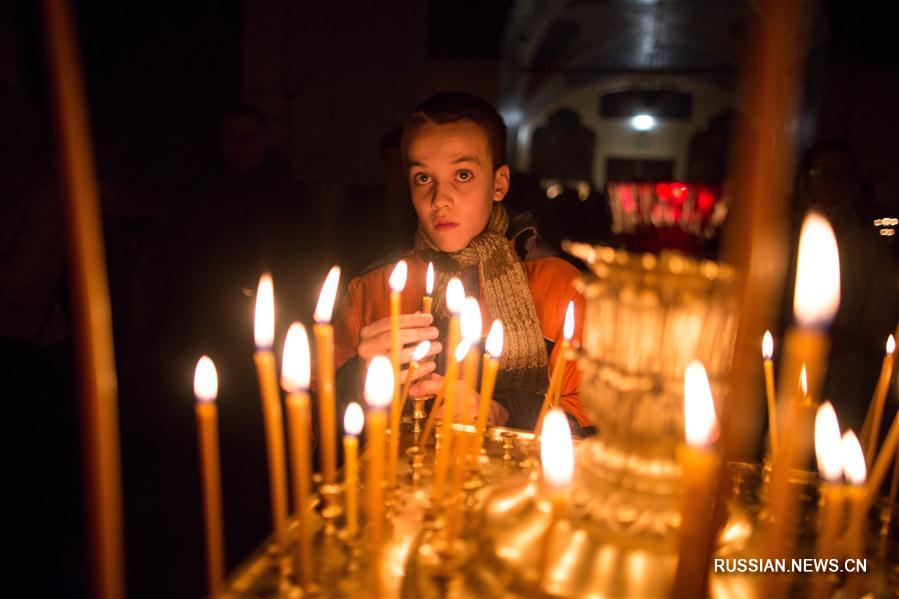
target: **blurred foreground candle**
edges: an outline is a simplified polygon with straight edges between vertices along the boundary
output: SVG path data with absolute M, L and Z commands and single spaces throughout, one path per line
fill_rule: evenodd
M 215 366 L 211 359 L 204 354 L 197 363 L 194 380 L 195 410 L 197 422 L 205 522 L 208 590 L 211 598 L 218 597 L 223 585 L 225 568 L 221 483 L 220 476 L 220 458 L 216 400 L 218 388 L 218 381 Z
M 413 377 L 416 370 L 421 366 L 421 362 L 427 355 L 430 350 L 431 342 L 427 340 L 421 342 L 415 347 L 409 367 L 407 371 L 406 379 L 400 397 L 400 413 L 402 413 L 402 409 L 408 396 L 409 390 L 412 384 Z
M 435 277 L 434 276 L 434 267 L 432 262 L 429 262 L 427 267 L 425 295 L 422 299 L 422 309 L 424 313 L 431 313 L 432 311 L 433 293 Z
M 450 313 L 450 317 L 447 341 L 447 347 L 450 353 L 448 354 L 446 367 L 448 371 L 449 363 L 454 360 L 453 353 L 460 340 L 461 335 L 460 326 L 460 315 L 464 305 L 465 299 L 465 292 L 464 287 L 460 280 L 454 277 L 447 284 L 445 301 L 447 308 Z
M 899 414 L 894 419 L 887 435 L 884 443 L 874 462 L 867 484 L 867 498 L 866 500 L 869 506 L 876 497 L 884 481 L 889 467 L 897 453 L 897 445 L 899 445 Z
M 401 301 L 401 295 L 406 283 L 408 268 L 406 260 L 400 260 L 396 265 L 389 278 L 390 296 L 391 342 L 391 362 L 393 373 L 394 387 L 390 412 L 390 432 L 387 485 L 392 488 L 397 485 L 397 477 L 401 415 L 400 396 L 400 366 L 399 357 L 400 349 L 398 320 L 400 315 Z
M 468 465 L 469 449 L 471 445 L 471 435 L 466 432 L 454 433 L 452 462 L 454 466 L 451 490 L 449 497 L 450 501 L 450 512 L 447 519 L 447 541 L 450 546 L 460 533 L 464 499 L 461 494 L 468 471 Z M 472 410 L 471 401 L 474 391 L 466 384 L 461 387 L 461 395 L 458 399 L 461 403 L 461 410 L 463 422 L 470 423 Z M 467 350 L 467 355 L 472 354 L 469 338 L 464 338 L 456 355 L 456 361 L 461 362 L 465 359 L 465 365 L 470 364 L 466 355 L 460 352 Z
M 844 476 L 849 484 L 846 494 L 850 513 L 849 526 L 846 536 L 845 550 L 847 558 L 854 559 L 862 559 L 865 554 L 864 540 L 868 504 L 865 495 L 866 469 L 864 457 L 861 447 L 855 434 L 850 430 L 843 435 L 842 442 L 842 463 Z M 849 576 L 849 581 L 846 588 L 846 597 L 862 597 L 863 579 L 858 573 Z
M 825 402 L 818 409 L 815 422 L 815 447 L 818 470 L 823 483 L 820 494 L 815 558 L 830 559 L 838 555 L 838 540 L 843 519 L 843 499 L 844 491 L 841 484 L 843 472 L 842 453 L 842 443 L 837 416 L 830 402 Z M 829 584 L 826 574 L 818 574 L 814 583 L 813 597 L 829 597 Z
M 807 370 L 806 364 L 803 363 L 800 371 L 799 382 L 799 387 L 801 394 L 802 399 L 805 401 L 809 401 L 810 399 Z
M 358 531 L 358 437 L 364 425 L 364 412 L 358 403 L 352 402 L 347 407 L 344 419 L 344 429 L 345 433 L 344 440 L 345 476 L 346 518 L 346 534 L 349 539 L 353 539 Z
M 472 458 L 476 460 L 483 446 L 484 436 L 488 414 L 495 384 L 501 354 L 503 347 L 503 326 L 501 321 L 495 319 L 492 324 L 485 343 L 486 352 L 483 357 L 482 376 L 480 394 L 480 403 L 478 412 L 476 440 L 472 448 Z
M 543 421 L 548 409 L 558 407 L 560 399 L 562 383 L 564 378 L 564 373 L 566 362 L 566 353 L 569 347 L 574 331 L 574 306 L 573 301 L 569 301 L 566 310 L 563 327 L 563 339 L 544 400 L 538 419 L 536 428 L 537 434 L 541 433 Z
M 283 387 L 287 394 L 285 401 L 288 424 L 294 501 L 298 522 L 297 564 L 300 583 L 306 588 L 312 581 L 312 537 L 311 512 L 308 508 L 311 494 L 311 454 L 310 450 L 311 430 L 311 417 L 308 391 L 311 375 L 310 353 L 308 336 L 304 325 L 294 322 L 289 328 L 284 344 L 281 379 Z
M 546 580 L 551 536 L 558 522 L 565 518 L 569 491 L 574 471 L 574 457 L 572 437 L 567 417 L 561 409 L 552 409 L 547 414 L 544 421 L 543 433 L 540 440 L 540 452 L 544 487 L 551 505 L 551 517 L 540 548 L 539 571 L 539 580 Z
M 461 340 L 456 347 L 449 362 L 443 386 L 444 397 L 443 408 L 443 415 L 441 431 L 442 436 L 435 460 L 434 486 L 432 493 L 433 501 L 438 502 L 443 498 L 451 460 L 454 434 L 452 424 L 454 420 L 455 412 L 457 371 L 458 363 L 464 359 L 469 349 L 468 340 Z
M 366 509 L 369 537 L 369 549 L 371 557 L 369 567 L 373 575 L 373 583 L 377 586 L 380 580 L 379 575 L 381 548 L 383 537 L 383 498 L 385 435 L 387 420 L 387 410 L 392 402 L 394 383 L 392 366 L 389 359 L 384 356 L 375 356 L 369 364 L 364 386 L 364 395 L 369 408 L 366 420 L 368 462 L 366 474 Z
M 868 410 L 872 413 L 870 430 L 867 439 L 863 439 L 864 443 L 866 466 L 871 467 L 875 458 L 885 401 L 889 388 L 892 373 L 895 347 L 895 338 L 890 334 L 886 343 L 886 349 L 879 378 L 873 399 Z
M 468 388 L 474 390 L 476 386 L 480 356 L 478 351 L 482 333 L 482 321 L 480 307 L 478 301 L 472 297 L 467 297 L 464 302 L 460 320 L 461 337 L 469 342 L 470 348 L 463 366 L 463 374 L 462 378 Z M 463 412 L 463 422 L 467 423 L 471 422 L 471 412 Z
M 707 585 L 713 547 L 713 524 L 714 503 L 720 463 L 720 459 L 713 445 L 719 434 L 716 412 L 706 371 L 700 362 L 694 361 L 687 366 L 684 379 L 684 410 L 686 445 L 678 448 L 679 457 L 683 472 L 683 499 L 678 562 L 672 597 L 703 597 L 707 595 Z
M 320 430 L 322 480 L 324 484 L 333 484 L 336 479 L 336 411 L 334 389 L 334 336 L 331 319 L 341 272 L 340 267 L 334 266 L 330 270 L 322 287 L 315 310 L 313 331 L 316 344 L 318 399 Z
M 777 455 L 778 445 L 777 415 L 776 410 L 776 400 L 774 379 L 773 356 L 773 338 L 770 332 L 766 330 L 763 338 L 762 349 L 763 362 L 769 426 L 769 440 L 771 451 L 772 459 Z
M 274 302 L 272 277 L 266 273 L 260 279 L 257 292 L 255 312 L 254 335 L 256 350 L 254 357 L 257 372 L 267 444 L 271 507 L 274 536 L 279 554 L 282 554 L 286 547 L 287 496 L 285 454 L 282 412 L 277 380 L 275 360 L 272 350 L 274 338 Z

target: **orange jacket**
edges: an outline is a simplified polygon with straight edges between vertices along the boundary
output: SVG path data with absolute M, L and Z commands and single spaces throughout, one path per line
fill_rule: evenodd
M 561 341 L 565 308 L 571 299 L 575 304 L 575 330 L 573 343 L 578 344 L 581 338 L 584 310 L 584 298 L 573 288 L 573 281 L 581 275 L 571 264 L 559 258 L 549 257 L 525 261 L 524 266 L 544 338 L 554 342 Z M 334 323 L 335 329 L 335 360 L 337 368 L 356 355 L 362 327 L 389 316 L 389 293 L 388 280 L 395 264 L 390 263 L 350 280 L 346 293 L 342 297 Z M 406 285 L 401 297 L 401 313 L 413 313 L 422 309 L 427 265 L 414 253 L 408 252 L 402 256 L 407 260 L 409 267 Z M 575 362 L 568 361 L 564 372 L 560 402 L 563 409 L 574 417 L 581 426 L 589 426 L 591 422 L 579 399 L 581 374 Z M 559 356 L 561 343 L 555 343 L 549 357 L 548 366 L 550 373 Z M 481 301 L 483 323 L 489 323 L 493 320 L 486 310 L 485 302 Z

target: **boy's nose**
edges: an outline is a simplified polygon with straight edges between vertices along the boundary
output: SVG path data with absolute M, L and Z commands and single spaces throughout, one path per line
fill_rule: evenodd
M 435 183 L 433 187 L 433 193 L 431 201 L 432 207 L 437 208 L 450 205 L 452 204 L 452 198 L 448 186 Z

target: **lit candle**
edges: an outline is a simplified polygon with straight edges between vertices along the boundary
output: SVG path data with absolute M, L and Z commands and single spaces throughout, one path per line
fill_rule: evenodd
M 380 556 L 383 537 L 383 497 L 385 438 L 387 422 L 387 411 L 392 401 L 394 385 L 392 366 L 389 359 L 384 356 L 375 356 L 369 364 L 364 386 L 364 395 L 370 410 L 366 419 L 368 463 L 366 473 L 366 510 L 369 534 L 370 566 L 374 582 L 377 586 L 379 579 Z
M 298 521 L 299 541 L 297 547 L 297 559 L 300 584 L 305 586 L 312 582 L 312 568 L 311 561 L 312 549 L 311 516 L 307 510 L 309 498 L 311 494 L 311 478 L 310 471 L 311 457 L 309 444 L 311 437 L 309 389 L 311 371 L 309 341 L 305 326 L 294 322 L 289 328 L 284 345 L 282 361 L 281 384 L 287 394 L 285 401 L 289 438 L 293 497 Z
M 468 388 L 474 390 L 476 385 L 480 355 L 477 350 L 479 346 L 482 333 L 482 323 L 480 307 L 478 302 L 473 296 L 465 299 L 460 319 L 460 327 L 462 338 L 469 342 L 470 348 L 463 365 L 463 380 Z M 463 422 L 469 423 L 471 419 L 471 411 L 463 411 Z
M 848 506 L 850 511 L 849 527 L 846 536 L 846 553 L 848 558 L 857 559 L 864 557 L 864 538 L 868 503 L 865 496 L 866 469 L 864 455 L 856 435 L 850 430 L 843 435 L 842 442 L 842 463 L 844 475 L 849 486 L 846 492 Z M 846 589 L 846 597 L 861 597 L 863 580 L 858 574 L 851 574 Z
M 459 279 L 454 277 L 448 282 L 445 296 L 447 309 L 450 313 L 450 317 L 447 341 L 447 347 L 452 351 L 458 345 L 461 336 L 460 325 L 460 315 L 464 305 L 465 297 L 464 287 Z M 449 363 L 454 359 L 452 353 L 449 353 L 446 367 L 448 370 Z
M 456 347 L 448 366 L 443 387 L 444 394 L 442 432 L 441 442 L 435 460 L 434 484 L 432 499 L 436 502 L 443 498 L 448 475 L 453 441 L 453 430 L 452 425 L 455 413 L 455 385 L 457 377 L 457 366 L 465 357 L 469 349 L 468 340 L 462 340 Z
M 218 388 L 218 381 L 215 367 L 211 359 L 204 355 L 197 363 L 194 380 L 195 410 L 198 429 L 198 437 L 204 506 L 208 588 L 210 597 L 217 597 L 221 591 L 225 572 L 223 523 L 220 472 L 219 443 L 216 400 Z
M 805 401 L 809 401 L 810 399 L 807 370 L 806 364 L 803 363 L 800 371 L 799 382 L 799 387 L 801 394 L 802 399 Z
M 392 488 L 397 484 L 397 476 L 401 417 L 400 394 L 400 383 L 399 376 L 400 370 L 399 355 L 400 349 L 398 320 L 400 315 L 401 295 L 406 283 L 408 268 L 406 260 L 400 260 L 396 265 L 389 278 L 390 296 L 391 342 L 391 361 L 395 385 L 390 413 L 390 432 L 387 485 Z
M 886 343 L 886 349 L 878 382 L 873 399 L 868 410 L 872 413 L 870 432 L 865 442 L 865 457 L 867 467 L 872 466 L 876 453 L 885 401 L 889 386 L 892 373 L 895 347 L 895 338 L 890 334 Z
M 260 279 L 257 294 L 255 311 L 254 335 L 256 350 L 254 356 L 262 405 L 267 444 L 271 508 L 274 534 L 279 554 L 286 549 L 287 498 L 285 453 L 282 412 L 277 380 L 275 360 L 272 348 L 274 337 L 274 305 L 272 277 L 265 273 Z
M 772 458 L 777 455 L 778 441 L 776 402 L 774 378 L 773 355 L 773 338 L 770 331 L 766 331 L 763 337 L 762 350 L 768 416 L 769 422 L 769 441 L 771 449 Z
M 574 305 L 573 301 L 569 301 L 566 310 L 563 327 L 563 339 L 544 400 L 538 419 L 536 430 L 539 435 L 542 429 L 542 423 L 548 409 L 558 406 L 560 398 L 566 360 L 566 353 L 569 347 L 574 331 Z
M 358 403 L 353 402 L 348 405 L 344 419 L 344 454 L 345 462 L 344 469 L 345 473 L 346 533 L 349 539 L 354 538 L 358 531 L 358 436 L 361 432 L 364 425 L 364 414 L 361 407 Z
M 429 262 L 427 266 L 425 296 L 423 296 L 422 305 L 423 312 L 427 313 L 431 313 L 432 309 L 433 295 L 433 291 L 435 279 L 433 262 Z
M 341 272 L 340 267 L 334 266 L 330 270 L 322 287 L 315 310 L 313 331 L 316 345 L 318 400 L 320 431 L 322 480 L 324 484 L 333 484 L 336 479 L 336 413 L 334 383 L 334 334 L 331 319 Z
M 706 372 L 701 362 L 693 361 L 686 368 L 684 383 L 684 412 L 686 445 L 678 447 L 678 451 L 683 473 L 683 498 L 678 562 L 672 597 L 704 597 L 707 593 L 708 574 L 713 550 L 713 514 L 720 459 L 713 445 L 719 434 L 716 412 Z
M 472 448 L 472 458 L 476 459 L 482 449 L 487 419 L 499 365 L 499 360 L 503 347 L 503 327 L 501 321 L 495 319 L 492 324 L 485 343 L 486 352 L 483 357 L 482 377 L 480 395 L 480 403 L 478 413 L 476 440 Z
M 543 432 L 540 441 L 540 452 L 544 487 L 551 505 L 551 518 L 540 547 L 539 570 L 540 580 L 545 580 L 548 573 L 548 561 L 551 536 L 555 527 L 565 516 L 569 490 L 574 471 L 574 457 L 572 437 L 567 417 L 564 412 L 558 409 L 552 409 L 546 415 Z
M 815 421 L 815 448 L 818 468 L 822 481 L 817 533 L 816 558 L 829 559 L 838 555 L 837 544 L 843 519 L 843 507 L 844 491 L 841 483 L 843 474 L 842 451 L 842 444 L 839 426 L 836 414 L 830 402 L 826 402 L 818 408 Z M 814 583 L 813 596 L 826 597 L 830 596 L 827 575 L 818 575 Z
M 421 361 L 426 357 L 430 349 L 431 341 L 425 340 L 418 344 L 413 351 L 412 358 L 407 373 L 407 377 L 400 396 L 400 412 L 402 412 L 402 407 L 405 405 L 412 382 L 414 373 L 420 366 Z

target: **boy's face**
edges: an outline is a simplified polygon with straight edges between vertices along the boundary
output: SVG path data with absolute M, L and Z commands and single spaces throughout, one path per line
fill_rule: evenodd
M 454 252 L 465 248 L 471 240 L 483 231 L 489 219 L 493 204 L 503 199 L 509 188 L 509 168 L 505 165 L 494 171 L 487 137 L 481 128 L 468 119 L 446 124 L 427 123 L 418 128 L 408 146 L 409 180 L 412 201 L 422 227 L 430 239 L 442 252 Z

